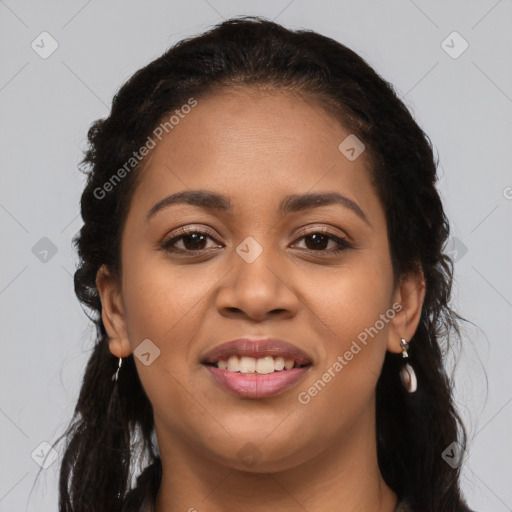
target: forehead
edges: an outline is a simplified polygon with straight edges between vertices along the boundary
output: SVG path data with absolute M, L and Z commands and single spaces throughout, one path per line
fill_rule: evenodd
M 311 165 L 321 153 L 326 158 L 337 159 L 339 139 L 348 135 L 347 131 L 317 103 L 303 99 L 297 95 L 280 90 L 265 92 L 251 89 L 237 88 L 198 100 L 197 106 L 181 120 L 155 151 L 155 158 L 175 161 L 185 165 L 194 165 L 195 161 L 207 158 L 212 168 L 218 160 L 226 168 L 237 166 L 240 161 L 247 161 L 246 167 L 271 168 L 288 161 L 302 160 L 306 165 Z
M 161 140 L 146 160 L 134 201 L 147 207 L 146 212 L 156 201 L 171 193 L 188 189 L 209 189 L 232 197 L 231 203 L 235 210 L 242 208 L 276 208 L 275 196 L 319 190 L 334 190 L 342 192 L 358 202 L 371 200 L 375 194 L 371 185 L 365 153 L 351 162 L 338 147 L 351 134 L 343 125 L 316 102 L 285 91 L 276 90 L 267 92 L 237 87 L 196 101 L 197 105 L 184 115 Z

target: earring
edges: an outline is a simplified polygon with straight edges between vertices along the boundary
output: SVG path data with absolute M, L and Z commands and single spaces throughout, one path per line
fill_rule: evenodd
M 405 388 L 409 393 L 414 393 L 417 388 L 417 379 L 414 370 L 410 364 L 407 363 L 401 368 L 400 373 L 401 381 Z M 402 353 L 402 357 L 406 359 L 409 357 L 407 351 L 409 348 L 409 344 L 406 340 L 402 338 L 401 341 Z
M 118 378 L 119 371 L 121 367 L 122 363 L 122 358 L 119 358 L 118 368 L 117 369 L 115 373 L 112 377 L 112 380 L 116 382 L 117 382 Z

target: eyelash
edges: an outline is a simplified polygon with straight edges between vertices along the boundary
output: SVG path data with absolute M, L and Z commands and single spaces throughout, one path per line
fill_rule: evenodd
M 172 253 L 189 253 L 189 255 L 196 255 L 204 251 L 208 251 L 206 249 L 193 250 L 179 249 L 171 246 L 191 234 L 198 234 L 206 236 L 217 242 L 213 235 L 207 231 L 202 231 L 198 229 L 189 228 L 181 230 L 180 234 L 169 239 L 163 241 L 160 248 Z M 314 253 L 323 253 L 327 255 L 335 255 L 340 253 L 346 249 L 351 247 L 347 241 L 343 237 L 336 236 L 329 232 L 318 227 L 317 229 L 302 233 L 298 240 L 317 234 L 325 236 L 339 244 L 339 248 L 332 250 L 324 249 L 320 250 L 304 249 Z

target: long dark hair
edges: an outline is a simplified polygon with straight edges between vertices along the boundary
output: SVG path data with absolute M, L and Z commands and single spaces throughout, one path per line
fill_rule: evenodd
M 88 133 L 89 146 L 82 163 L 87 169 L 87 183 L 81 199 L 81 213 L 84 224 L 74 240 L 80 260 L 74 276 L 75 292 L 97 329 L 96 342 L 84 375 L 73 419 L 62 437 L 67 439 L 60 471 L 59 511 L 64 512 L 135 510 L 147 494 L 155 495 L 161 482 L 161 461 L 152 439 L 154 427 L 152 407 L 138 377 L 132 355 L 125 358 L 117 383 L 111 381 L 119 361 L 108 351 L 108 339 L 101 317 L 101 302 L 95 282 L 98 269 L 104 264 L 117 276 L 121 276 L 120 237 L 141 167 L 137 165 L 105 192 L 105 185 L 145 142 L 164 117 L 194 98 L 198 100 L 220 89 L 235 86 L 274 87 L 310 97 L 329 108 L 342 124 L 364 142 L 374 185 L 386 211 L 394 277 L 422 270 L 427 284 L 420 324 L 412 340 L 409 360 L 418 375 L 418 392 L 409 395 L 403 388 L 399 376 L 401 356 L 387 353 L 376 391 L 377 443 L 379 465 L 383 478 L 392 489 L 416 511 L 455 511 L 464 508 L 459 485 L 459 469 L 443 461 L 442 452 L 455 441 L 464 449 L 467 435 L 453 404 L 452 385 L 442 363 L 451 340 L 459 339 L 458 316 L 449 306 L 454 263 L 444 251 L 450 230 L 436 186 L 437 164 L 430 141 L 396 93 L 392 85 L 378 75 L 362 58 L 341 43 L 308 30 L 292 31 L 266 19 L 246 16 L 229 19 L 203 34 L 180 41 L 160 57 L 135 73 L 115 95 L 109 117 L 94 122 Z M 135 482 L 135 462 L 142 473 Z

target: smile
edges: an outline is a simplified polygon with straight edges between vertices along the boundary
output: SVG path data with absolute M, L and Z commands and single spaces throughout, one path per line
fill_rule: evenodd
M 285 359 L 281 356 L 275 357 L 268 356 L 259 358 L 247 357 L 238 357 L 234 355 L 227 360 L 220 360 L 216 363 L 205 364 L 216 384 L 226 391 L 237 396 L 254 399 L 274 396 L 282 393 L 292 387 L 303 378 L 311 366 L 310 363 L 300 365 L 292 359 Z
M 220 360 L 216 363 L 209 364 L 220 369 L 229 371 L 230 372 L 239 372 L 245 374 L 258 374 L 263 375 L 286 370 L 290 370 L 294 368 L 299 368 L 309 365 L 307 364 L 302 364 L 292 359 L 286 359 L 280 356 L 276 357 L 268 356 L 257 358 L 244 356 L 240 357 L 233 355 L 226 360 Z
M 243 338 L 228 342 L 214 348 L 202 358 L 201 362 L 213 378 L 214 382 L 224 390 L 231 394 L 245 398 L 263 398 L 277 395 L 289 389 L 305 376 L 312 364 L 312 360 L 310 356 L 296 346 L 282 340 L 274 339 L 264 339 L 254 340 Z

